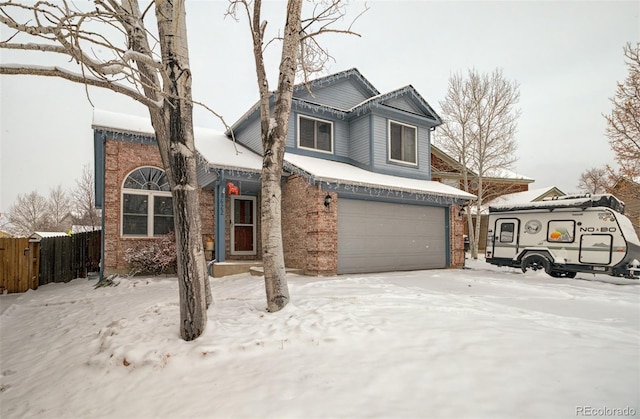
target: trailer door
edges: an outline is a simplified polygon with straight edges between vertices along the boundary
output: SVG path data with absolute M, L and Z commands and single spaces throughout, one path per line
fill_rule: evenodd
M 495 224 L 493 242 L 493 258 L 505 258 L 512 259 L 516 257 L 518 253 L 519 235 L 519 220 L 512 218 L 504 218 L 500 219 L 497 219 Z
M 582 234 L 580 242 L 580 249 L 579 262 L 585 264 L 598 264 L 607 265 L 611 263 L 612 247 L 613 237 L 609 234 Z

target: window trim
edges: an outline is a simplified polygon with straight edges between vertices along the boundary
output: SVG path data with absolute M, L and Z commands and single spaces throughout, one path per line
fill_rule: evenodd
M 546 234 L 545 241 L 549 243 L 559 243 L 563 244 L 570 243 L 575 243 L 576 239 L 576 221 L 571 219 L 551 219 L 547 221 L 547 229 Z M 561 233 L 554 224 L 553 232 L 551 230 L 551 223 L 571 223 L 572 227 L 571 231 L 566 232 L 569 236 L 570 240 L 566 239 L 561 239 L 563 236 L 559 236 L 556 240 L 551 238 L 551 233 L 555 232 Z
M 389 119 L 388 118 L 387 125 L 388 161 L 404 165 L 416 167 L 418 166 L 418 127 L 416 126 Z M 415 150 L 414 152 L 415 162 L 411 162 L 392 158 L 391 145 L 392 140 L 391 133 L 391 124 L 394 124 L 414 129 L 415 133 Z
M 306 115 L 301 114 L 297 114 L 297 123 L 296 144 L 299 149 L 310 150 L 316 152 L 327 154 L 334 154 L 335 145 L 334 142 L 334 126 L 333 121 L 326 120 Z M 300 121 L 302 118 L 318 122 L 327 123 L 330 127 L 331 145 L 331 149 L 330 151 L 314 148 L 302 146 L 300 140 L 301 140 L 300 131 L 301 123 Z M 314 129 L 314 141 L 317 145 L 317 131 L 318 130 Z
M 120 190 L 120 237 L 127 239 L 156 238 L 161 235 L 154 235 L 155 205 L 155 197 L 170 197 L 173 199 L 172 195 L 170 191 L 150 190 L 126 188 L 123 186 L 130 175 L 139 169 L 148 168 L 159 170 L 166 174 L 166 172 L 161 168 L 154 166 L 139 166 L 128 172 L 126 176 L 123 178 Z M 124 209 L 124 194 L 132 195 L 147 196 L 147 231 L 146 235 L 134 234 L 126 234 L 124 231 L 124 220 L 125 216 Z

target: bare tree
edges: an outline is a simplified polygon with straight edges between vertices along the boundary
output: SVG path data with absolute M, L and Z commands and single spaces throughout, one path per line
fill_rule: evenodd
M 85 226 L 89 226 L 94 230 L 100 226 L 100 221 L 99 214 L 95 207 L 95 185 L 93 172 L 89 166 L 85 164 L 81 177 L 76 180 L 76 188 L 72 191 L 74 211 L 74 222 Z
M 48 55 L 64 56 L 77 65 L 73 70 L 56 66 L 0 65 L 0 75 L 37 75 L 63 78 L 70 81 L 111 90 L 134 99 L 147 107 L 173 197 L 175 230 L 178 250 L 178 269 L 180 304 L 180 330 L 183 340 L 193 340 L 204 331 L 206 323 L 206 310 L 211 299 L 202 241 L 192 115 L 191 73 L 189 63 L 185 7 L 184 0 L 154 0 L 142 11 L 137 0 L 95 0 L 89 4 L 61 0 L 57 2 L 25 2 L 0 1 L 0 23 L 16 34 L 0 42 L 0 48 L 42 52 Z M 148 32 L 146 22 L 153 18 L 153 9 L 157 35 Z M 151 46 L 159 46 L 159 52 Z M 20 18 L 26 14 L 31 17 Z
M 577 186 L 579 190 L 593 194 L 605 193 L 611 185 L 610 178 L 605 168 L 597 168 L 593 167 L 582 172 Z
M 604 116 L 607 122 L 606 134 L 609 139 L 610 145 L 615 154 L 615 158 L 620 167 L 618 175 L 634 179 L 640 178 L 640 41 L 633 44 L 628 42 L 623 48 L 628 70 L 628 75 L 623 83 L 617 83 L 615 96 L 610 99 L 613 105 L 612 113 Z
M 296 73 L 301 73 L 306 81 L 309 75 L 322 70 L 330 57 L 327 51 L 321 47 L 316 38 L 319 34 L 331 32 L 348 33 L 354 34 L 349 28 L 340 30 L 332 28 L 333 24 L 345 16 L 345 0 L 312 1 L 313 9 L 309 18 L 302 18 L 303 0 L 288 0 L 285 26 L 283 34 L 278 83 L 273 111 L 270 106 L 270 98 L 274 93 L 270 92 L 264 60 L 264 50 L 271 40 L 265 42 L 265 34 L 267 22 L 261 19 L 262 0 L 230 0 L 229 14 L 236 19 L 238 10 L 243 10 L 247 15 L 253 43 L 253 49 L 260 100 L 261 134 L 263 153 L 263 165 L 261 175 L 261 212 L 262 256 L 263 260 L 268 311 L 273 312 L 281 310 L 289 302 L 289 293 L 286 279 L 282 238 L 281 217 L 281 176 Z
M 450 84 L 450 92 L 441 103 L 444 125 L 440 138 L 440 145 L 460 162 L 468 162 L 468 168 L 474 171 L 476 175 L 474 179 L 478 186 L 471 191 L 476 194 L 475 211 L 478 215 L 474 233 L 470 235 L 472 257 L 477 258 L 480 228 L 479 216 L 485 195 L 483 180 L 487 177 L 500 177 L 505 169 L 509 169 L 516 160 L 515 152 L 517 145 L 514 138 L 520 111 L 514 108 L 519 100 L 519 87 L 517 83 L 506 80 L 501 69 L 496 69 L 490 74 L 482 74 L 474 69 L 468 71 L 466 79 L 459 75 L 452 76 L 453 80 Z M 455 144 L 449 147 L 449 141 Z
M 53 231 L 67 231 L 70 227 L 70 221 L 71 201 L 68 193 L 63 189 L 61 185 L 59 185 L 50 189 L 47 205 L 50 221 L 50 226 Z
M 19 194 L 15 202 L 10 207 L 7 215 L 9 223 L 13 226 L 12 233 L 21 236 L 27 236 L 36 231 L 49 231 L 51 224 L 49 214 L 49 206 L 46 198 L 34 190 L 28 194 Z
M 472 108 L 469 102 L 469 85 L 460 74 L 451 74 L 449 81 L 447 94 L 444 100 L 440 101 L 442 112 L 443 123 L 434 137 L 439 146 L 451 156 L 457 159 L 460 164 L 463 178 L 463 188 L 466 192 L 470 192 L 469 169 L 472 159 L 471 153 L 472 115 Z M 467 210 L 466 214 L 470 244 L 476 245 L 471 211 Z M 474 252 L 477 254 L 477 246 Z

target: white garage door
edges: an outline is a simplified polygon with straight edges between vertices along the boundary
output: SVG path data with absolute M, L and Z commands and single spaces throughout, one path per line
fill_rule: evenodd
M 446 267 L 445 208 L 347 199 L 341 198 L 338 202 L 338 273 L 354 273 L 441 268 Z

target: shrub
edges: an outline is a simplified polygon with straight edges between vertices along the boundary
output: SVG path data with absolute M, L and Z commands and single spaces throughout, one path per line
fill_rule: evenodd
M 151 275 L 158 275 L 162 274 L 175 273 L 177 268 L 176 255 L 176 247 L 175 234 L 171 232 L 157 239 L 141 242 L 130 248 L 126 249 L 124 257 L 130 268 L 130 275 L 146 274 Z

